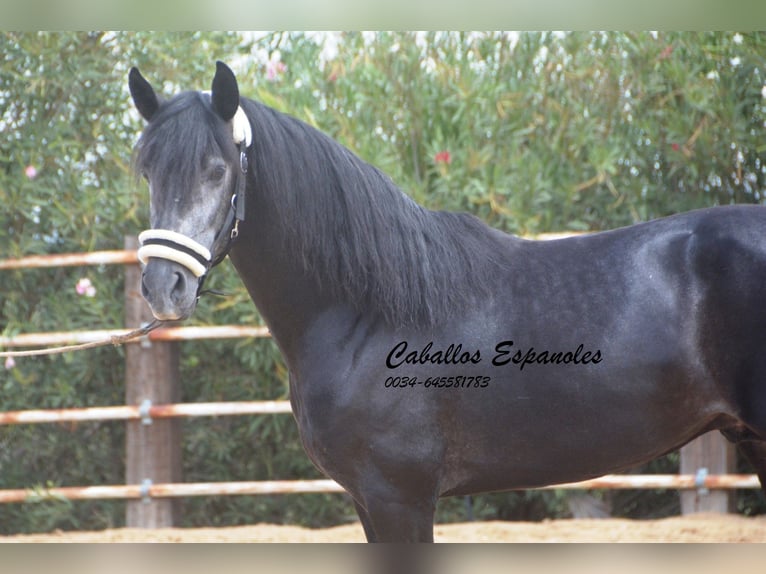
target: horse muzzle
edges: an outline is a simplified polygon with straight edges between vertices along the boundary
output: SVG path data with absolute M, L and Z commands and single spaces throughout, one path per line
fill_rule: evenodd
M 207 248 L 186 236 L 169 230 L 156 229 L 142 232 L 139 236 L 141 246 L 138 251 L 138 258 L 145 266 L 142 277 L 142 294 L 148 303 L 155 317 L 161 320 L 179 320 L 188 318 L 195 309 L 200 283 L 206 274 L 211 263 L 211 253 Z
M 160 258 L 150 258 L 146 264 L 142 273 L 141 288 L 142 295 L 149 305 L 155 318 L 166 321 L 188 319 L 196 308 L 199 279 L 185 267 L 173 261 Z

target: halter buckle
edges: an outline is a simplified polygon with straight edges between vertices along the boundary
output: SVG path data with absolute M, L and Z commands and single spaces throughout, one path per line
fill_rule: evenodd
M 240 220 L 239 219 L 235 219 L 234 225 L 232 228 L 230 235 L 230 239 L 233 240 L 237 239 L 237 238 L 239 234 L 238 226 L 240 222 Z

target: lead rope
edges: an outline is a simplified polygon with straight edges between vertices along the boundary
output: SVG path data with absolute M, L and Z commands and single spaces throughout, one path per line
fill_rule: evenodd
M 10 351 L 0 352 L 0 358 L 11 358 L 37 356 L 54 355 L 111 345 L 115 346 L 119 346 L 132 340 L 138 338 L 145 336 L 161 326 L 165 321 L 155 319 L 149 324 L 121 335 L 114 335 L 98 341 L 94 341 L 86 343 L 21 351 Z

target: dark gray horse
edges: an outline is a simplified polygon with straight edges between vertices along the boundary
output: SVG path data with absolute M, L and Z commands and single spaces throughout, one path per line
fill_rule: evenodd
M 218 62 L 211 93 L 186 92 L 162 102 L 135 67 L 130 74 L 131 97 L 148 124 L 136 147 L 136 167 L 150 183 L 152 229 L 142 233 L 143 293 L 158 319 L 185 319 L 193 313 L 202 279 L 228 253 L 284 356 L 290 372 L 290 397 L 305 449 L 316 466 L 346 488 L 354 500 L 369 541 L 432 541 L 434 508 L 439 497 L 577 481 L 636 466 L 675 449 L 708 430 L 719 429 L 742 449 L 764 482 L 766 468 L 766 208 L 736 205 L 697 211 L 590 236 L 547 242 L 525 241 L 490 228 L 470 215 L 428 211 L 415 203 L 380 172 L 322 133 L 291 117 L 240 96 L 236 80 L 229 68 Z

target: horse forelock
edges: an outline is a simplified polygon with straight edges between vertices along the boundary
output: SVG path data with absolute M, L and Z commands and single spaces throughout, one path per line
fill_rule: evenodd
M 163 103 L 152 120 L 146 126 L 135 147 L 133 163 L 136 176 L 144 174 L 151 176 L 154 185 L 164 193 L 169 193 L 171 189 L 190 190 L 200 181 L 202 170 L 211 157 L 221 156 L 231 163 L 236 161 L 236 149 L 226 124 L 215 115 L 210 106 L 209 98 L 198 92 L 184 92 Z M 182 193 L 178 197 L 188 197 Z

